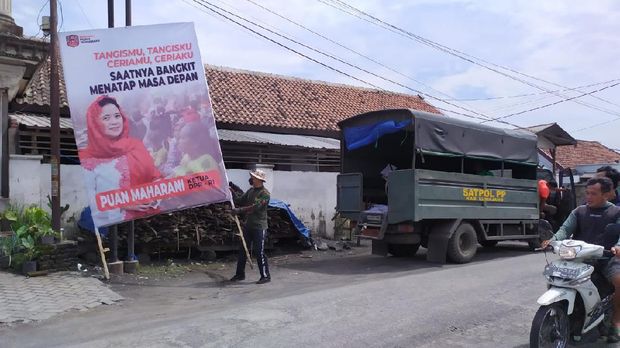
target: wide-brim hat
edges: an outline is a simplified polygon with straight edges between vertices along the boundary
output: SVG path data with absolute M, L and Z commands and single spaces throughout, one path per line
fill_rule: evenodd
M 264 182 L 266 182 L 266 173 L 263 171 L 259 169 L 255 169 L 250 171 L 250 175 L 255 178 Z

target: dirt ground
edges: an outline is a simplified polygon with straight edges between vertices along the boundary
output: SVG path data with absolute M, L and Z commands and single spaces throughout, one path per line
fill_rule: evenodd
M 246 280 L 238 283 L 232 283 L 228 281 L 235 273 L 237 254 L 232 252 L 220 256 L 216 261 L 208 261 L 188 260 L 184 258 L 168 258 L 164 261 L 156 261 L 146 264 L 141 264 L 137 274 L 112 275 L 109 283 L 112 289 L 126 298 L 127 304 L 152 302 L 159 303 L 177 301 L 182 299 L 191 300 L 206 299 L 221 300 L 236 293 L 246 293 L 255 287 L 261 287 L 253 283 L 259 278 L 254 258 L 254 270 L 246 264 Z M 272 277 L 272 282 L 269 286 L 285 283 L 289 284 L 293 283 L 303 285 L 306 280 L 320 278 L 320 274 L 313 275 L 312 269 L 318 269 L 341 259 L 347 259 L 369 255 L 371 250 L 369 241 L 363 241 L 359 247 L 353 242 L 339 242 L 338 250 L 330 249 L 324 250 L 308 249 L 292 246 L 277 248 L 266 253 Z M 339 247 L 346 243 L 344 250 Z M 335 243 L 329 242 L 330 246 Z

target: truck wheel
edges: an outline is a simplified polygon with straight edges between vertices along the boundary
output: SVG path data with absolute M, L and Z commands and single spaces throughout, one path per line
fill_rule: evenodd
M 397 257 L 411 257 L 415 256 L 419 248 L 420 244 L 389 244 L 388 247 L 388 252 L 394 256 Z
M 475 256 L 478 243 L 476 233 L 474 227 L 468 223 L 461 223 L 453 234 L 448 243 L 447 255 L 450 260 L 456 263 L 467 263 Z
M 485 241 L 479 241 L 480 244 L 484 247 L 490 248 L 496 246 L 498 243 L 498 241 L 494 240 L 487 240 Z

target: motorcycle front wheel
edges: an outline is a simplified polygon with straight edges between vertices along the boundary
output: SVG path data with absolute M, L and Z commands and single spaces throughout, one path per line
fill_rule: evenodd
M 541 306 L 534 317 L 530 333 L 530 347 L 535 348 L 544 348 L 548 347 L 559 348 L 565 348 L 569 340 L 569 321 L 565 306 L 558 303 L 554 303 L 550 305 Z

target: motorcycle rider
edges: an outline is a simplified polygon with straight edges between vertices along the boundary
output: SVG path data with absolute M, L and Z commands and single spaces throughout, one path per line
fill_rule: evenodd
M 541 245 L 544 249 L 552 241 L 559 241 L 570 238 L 593 244 L 600 244 L 600 236 L 608 224 L 620 223 L 620 207 L 616 206 L 608 201 L 607 198 L 613 187 L 612 181 L 608 178 L 604 177 L 594 177 L 586 182 L 586 204 L 580 206 L 573 210 L 567 219 L 550 240 L 543 241 Z M 613 285 L 615 289 L 620 289 L 620 239 L 615 246 L 611 248 L 612 253 L 617 256 L 613 258 L 600 270 Z M 613 296 L 614 312 L 613 316 L 614 330 L 608 337 L 608 342 L 620 342 L 620 291 L 616 291 Z
M 620 174 L 617 170 L 610 166 L 604 166 L 597 169 L 596 174 L 597 177 L 607 177 L 612 181 L 613 185 L 613 190 L 609 193 L 608 197 L 608 201 L 620 207 L 620 198 L 618 190 L 618 184 L 620 181 Z

